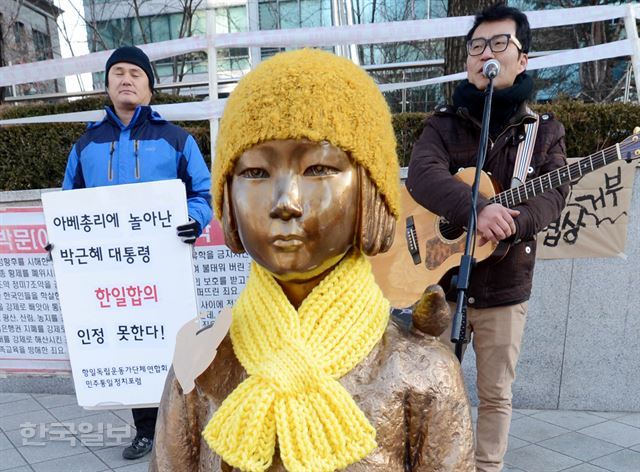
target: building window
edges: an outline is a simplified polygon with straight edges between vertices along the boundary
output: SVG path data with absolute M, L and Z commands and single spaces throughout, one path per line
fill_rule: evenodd
M 248 29 L 246 6 L 242 5 L 216 9 L 216 32 L 221 34 L 247 31 Z M 249 52 L 248 48 L 227 48 L 227 49 L 217 49 L 217 68 L 218 72 L 230 72 L 246 70 L 250 68 L 249 56 Z
M 330 26 L 332 25 L 331 8 L 331 0 L 261 0 L 259 3 L 259 22 L 261 30 Z
M 131 18 L 118 18 L 118 19 L 96 22 L 94 26 L 94 30 L 90 42 L 90 47 L 93 52 L 98 51 L 116 48 L 125 45 L 132 45 Z
M 331 4 L 331 0 L 259 0 L 259 29 L 264 30 L 296 28 L 330 26 L 332 25 Z M 285 50 L 285 48 L 271 48 L 261 48 L 261 57 L 265 59 Z
M 184 16 L 180 13 L 135 17 L 120 18 L 95 22 L 93 34 L 89 36 L 90 48 L 93 52 L 108 49 L 113 49 L 127 45 L 136 45 L 166 41 L 190 36 L 194 34 L 204 34 L 206 23 L 204 12 L 196 11 L 192 18 L 190 30 L 185 31 Z M 167 58 L 155 62 L 155 69 L 159 79 L 178 80 L 185 74 L 206 73 L 207 67 L 206 54 L 197 52 L 175 58 Z M 102 73 L 95 73 L 93 83 L 102 84 L 104 80 Z M 238 21 L 234 16 L 233 21 Z
M 354 21 L 361 24 L 368 23 L 414 20 L 437 18 L 443 18 L 447 16 L 447 6 L 448 2 L 444 0 L 353 0 L 354 16 Z
M 16 46 L 21 47 L 27 47 L 27 42 L 25 25 L 21 22 L 16 21 L 13 26 L 14 32 L 14 37 Z
M 32 31 L 34 44 L 35 48 L 36 58 L 39 61 L 53 58 L 53 54 L 50 36 L 37 30 L 33 29 Z
M 141 17 L 137 18 L 126 18 L 129 20 L 131 27 L 131 34 L 132 44 L 142 44 L 152 42 L 152 27 L 150 17 Z M 167 24 L 166 18 L 162 18 L 164 21 L 157 27 L 161 28 Z
M 353 0 L 354 10 L 354 22 L 360 24 L 417 20 L 447 17 L 447 2 L 443 0 Z M 407 43 L 396 43 L 361 45 L 358 46 L 360 62 L 365 65 L 410 62 L 441 58 L 444 52 L 444 38 L 428 41 L 415 41 Z

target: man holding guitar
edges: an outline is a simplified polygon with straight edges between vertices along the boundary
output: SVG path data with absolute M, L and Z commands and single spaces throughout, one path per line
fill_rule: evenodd
M 499 74 L 495 77 L 488 150 L 484 170 L 506 190 L 511 186 L 517 154 L 532 127 L 527 125 L 538 120 L 537 136 L 533 138 L 531 158 L 520 180 L 546 174 L 565 165 L 566 152 L 563 126 L 548 113 L 538 117 L 527 108 L 526 103 L 532 93 L 533 81 L 526 73 L 531 35 L 527 17 L 517 9 L 498 4 L 487 8 L 476 16 L 474 25 L 467 35 L 467 78 L 455 89 L 452 106 L 442 106 L 428 119 L 424 131 L 414 147 L 409 167 L 407 189 L 413 199 L 454 226 L 465 227 L 471 211 L 471 186 L 453 175 L 462 169 L 475 166 L 484 104 L 484 91 L 489 81 L 483 74 L 483 65 L 493 58 L 501 64 Z M 477 247 L 501 242 L 512 244 L 507 254 L 497 262 L 488 261 L 473 267 L 468 294 L 467 321 L 477 359 L 479 405 L 476 438 L 476 463 L 478 472 L 501 471 L 506 450 L 511 416 L 511 387 L 514 380 L 531 289 L 536 249 L 535 234 L 561 215 L 569 187 L 564 185 L 529 198 L 512 208 L 481 196 L 477 206 Z M 455 300 L 455 290 L 449 290 L 448 300 Z M 441 339 L 447 343 L 450 335 L 446 332 Z

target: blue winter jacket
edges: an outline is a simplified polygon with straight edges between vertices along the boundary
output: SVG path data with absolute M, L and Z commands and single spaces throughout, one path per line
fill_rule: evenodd
M 193 137 L 181 128 L 165 120 L 148 106 L 138 106 L 129 124 L 125 126 L 110 107 L 106 107 L 106 116 L 102 121 L 90 124 L 87 130 L 74 145 L 69 155 L 63 186 L 63 190 L 163 180 L 180 178 L 186 186 L 188 215 L 199 223 L 201 230 L 209 223 L 212 217 L 210 188 L 211 184 L 211 177 L 198 146 Z

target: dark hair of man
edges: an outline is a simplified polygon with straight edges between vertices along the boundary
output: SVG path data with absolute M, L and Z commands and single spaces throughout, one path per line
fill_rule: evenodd
M 506 6 L 502 3 L 497 3 L 484 9 L 480 12 L 476 14 L 473 26 L 466 35 L 466 40 L 469 41 L 472 37 L 477 27 L 482 23 L 492 22 L 510 19 L 516 23 L 516 36 L 522 45 L 522 52 L 528 54 L 531 42 L 531 32 L 529 23 L 526 15 L 516 8 Z

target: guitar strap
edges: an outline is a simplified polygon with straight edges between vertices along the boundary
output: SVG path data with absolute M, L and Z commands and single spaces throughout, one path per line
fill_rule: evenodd
M 537 114 L 527 107 L 527 112 L 535 116 L 535 121 L 531 123 L 525 124 L 525 137 L 518 146 L 511 185 L 512 188 L 522 185 L 526 179 L 527 174 L 529 169 L 536 140 L 539 123 L 539 116 Z

